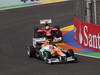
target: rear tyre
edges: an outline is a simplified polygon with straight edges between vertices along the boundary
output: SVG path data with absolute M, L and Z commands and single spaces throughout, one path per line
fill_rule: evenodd
M 55 26 L 56 29 L 57 27 L 57 31 L 52 32 L 53 35 L 53 40 L 54 38 L 54 37 L 59 38 L 61 37 L 61 40 L 59 41 L 63 41 L 63 36 L 61 30 L 60 32 L 60 27 L 59 26 Z

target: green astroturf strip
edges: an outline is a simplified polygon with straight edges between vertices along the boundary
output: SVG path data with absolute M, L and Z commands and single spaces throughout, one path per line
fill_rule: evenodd
M 85 51 L 84 53 L 80 53 L 77 55 L 80 55 L 90 57 L 96 58 L 100 58 L 100 52 L 96 53 L 98 52 L 88 52 L 86 53 Z
M 6 6 L 4 7 L 0 7 L 0 10 L 4 10 L 17 8 L 25 7 L 37 5 L 39 4 L 35 3 L 37 4 L 31 3 L 27 4 L 17 5 Z

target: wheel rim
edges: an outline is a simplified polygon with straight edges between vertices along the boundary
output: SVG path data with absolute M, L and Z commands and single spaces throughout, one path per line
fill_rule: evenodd
M 27 55 L 30 56 L 30 51 L 27 51 Z
M 28 46 L 27 49 L 27 55 L 30 56 L 30 50 Z

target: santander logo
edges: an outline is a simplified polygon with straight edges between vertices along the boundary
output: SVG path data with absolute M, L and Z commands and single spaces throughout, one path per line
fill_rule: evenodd
M 79 34 L 79 38 L 80 44 L 81 44 L 88 47 L 96 49 L 99 49 L 100 51 L 100 36 L 99 32 L 97 33 L 98 32 L 94 33 L 91 33 L 94 31 L 91 32 L 88 27 L 87 25 L 86 25 L 82 28 L 83 32 L 82 34 L 81 30 L 80 28 Z

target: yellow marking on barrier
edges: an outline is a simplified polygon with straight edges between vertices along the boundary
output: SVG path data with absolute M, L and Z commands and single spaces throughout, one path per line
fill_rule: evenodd
M 64 0 L 40 0 L 41 4 L 45 4 L 54 3 L 66 1 Z
M 75 26 L 73 25 L 72 25 L 62 28 L 61 29 L 62 32 L 67 32 L 71 31 L 75 29 Z

